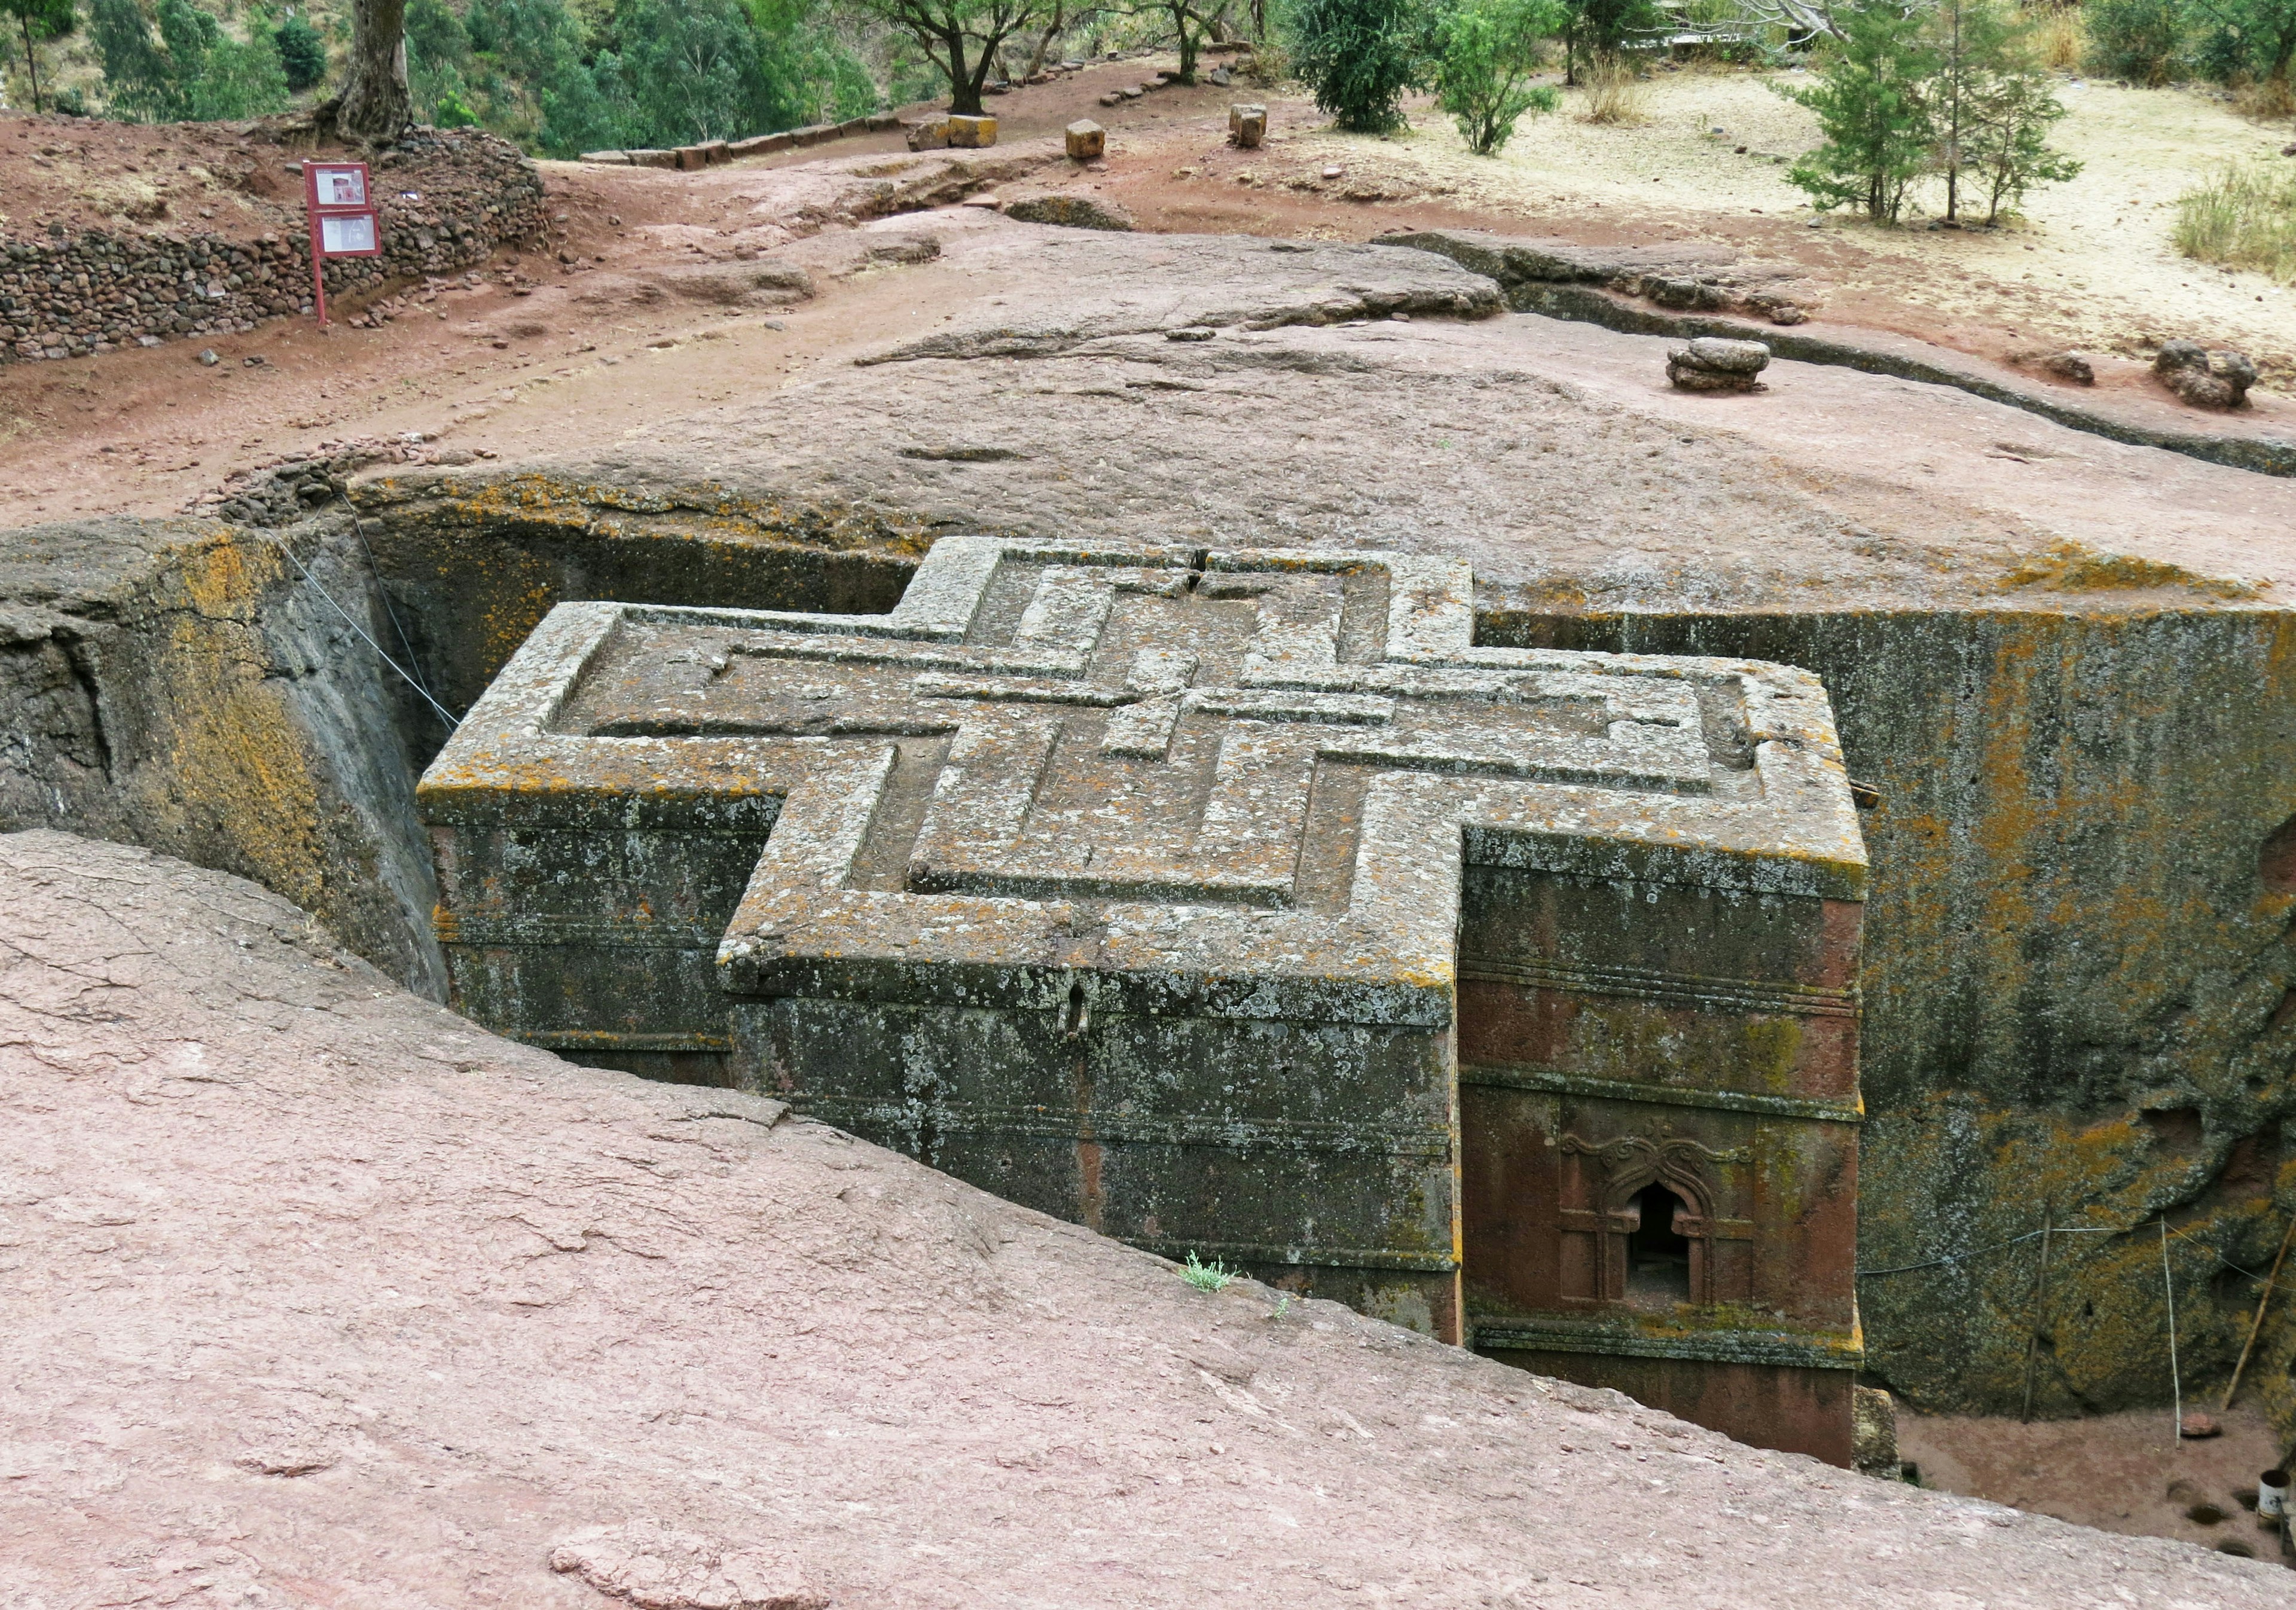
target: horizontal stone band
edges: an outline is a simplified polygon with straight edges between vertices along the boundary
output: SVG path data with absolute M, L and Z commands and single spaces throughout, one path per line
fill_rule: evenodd
M 1045 1107 L 990 1107 L 970 1103 L 912 1102 L 796 1091 L 776 1093 L 794 1109 L 849 1129 L 858 1123 L 905 1128 L 929 1116 L 931 1127 L 940 1134 L 1002 1135 L 1112 1144 L 1201 1146 L 1300 1152 L 1344 1153 L 1442 1159 L 1452 1155 L 1451 1132 L 1447 1129 L 1393 1130 L 1366 1125 L 1292 1119 L 1226 1119 L 1212 1115 L 1191 1114 L 1165 1116 L 1099 1110 L 1082 1114 Z
M 1728 1330 L 1660 1334 L 1530 1319 L 1470 1320 L 1470 1345 L 1477 1351 L 1495 1350 L 1564 1353 L 1794 1368 L 1854 1370 L 1863 1367 L 1864 1353 L 1853 1332 L 1832 1336 L 1803 1336 L 1777 1332 Z
M 628 1033 L 570 1029 L 538 1031 L 517 1036 L 522 1042 L 553 1050 L 724 1053 L 731 1049 L 731 1041 L 727 1037 L 688 1033 Z
M 1862 1103 L 1773 1096 L 1757 1093 L 1649 1084 L 1589 1076 L 1531 1064 L 1462 1064 L 1458 1075 L 1460 1084 L 1563 1094 L 1677 1107 L 1691 1107 L 1853 1124 L 1862 1124 L 1865 1115 Z
M 1392 1249 L 1333 1248 L 1260 1243 L 1188 1241 L 1119 1237 L 1128 1245 L 1179 1261 L 1193 1252 L 1199 1259 L 1244 1263 L 1281 1263 L 1311 1267 L 1346 1268 L 1449 1273 L 1458 1269 L 1457 1260 L 1441 1254 Z
M 1494 982 L 1673 1002 L 1713 1010 L 1775 1012 L 1796 1015 L 1855 1017 L 1859 1009 L 1856 991 L 1816 986 L 1784 986 L 1748 978 L 1677 973 L 1629 968 L 1571 967 L 1536 960 L 1507 961 L 1463 956 L 1458 962 L 1458 977 L 1464 981 Z

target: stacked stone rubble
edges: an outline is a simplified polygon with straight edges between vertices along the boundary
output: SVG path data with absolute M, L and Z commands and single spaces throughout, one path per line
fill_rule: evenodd
M 81 234 L 0 240 L 0 360 L 71 357 L 172 339 L 248 331 L 261 318 L 310 311 L 312 285 L 308 236 L 297 226 L 243 240 L 205 233 L 90 230 Z M 330 297 L 355 295 L 425 274 L 456 271 L 486 261 L 499 246 L 539 241 L 548 226 L 540 177 L 516 149 L 488 135 L 456 131 L 416 134 L 374 163 L 373 186 L 380 207 L 381 257 L 329 260 L 325 280 Z M 299 163 L 283 151 L 275 159 L 294 169 Z

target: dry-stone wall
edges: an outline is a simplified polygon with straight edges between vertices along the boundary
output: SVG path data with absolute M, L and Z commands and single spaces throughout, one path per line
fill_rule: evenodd
M 251 240 L 178 232 L 87 231 L 74 239 L 55 225 L 44 239 L 0 239 L 0 360 L 70 357 L 168 339 L 249 330 L 261 318 L 311 311 L 311 275 L 308 236 L 299 229 L 267 232 Z M 499 245 L 536 241 L 547 230 L 542 182 L 532 166 L 509 143 L 482 133 L 419 131 L 378 159 L 373 175 L 381 213 L 382 256 L 329 260 L 325 278 L 331 298 L 368 292 L 421 275 L 460 270 L 487 260 Z M 299 159 L 283 151 L 276 159 L 299 175 Z

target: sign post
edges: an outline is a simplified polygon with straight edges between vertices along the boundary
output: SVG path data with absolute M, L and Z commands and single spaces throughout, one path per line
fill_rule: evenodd
M 303 163 L 317 323 L 327 323 L 324 274 L 324 260 L 330 257 L 373 257 L 381 255 L 379 214 L 372 200 L 367 165 L 362 162 L 332 162 L 307 160 Z

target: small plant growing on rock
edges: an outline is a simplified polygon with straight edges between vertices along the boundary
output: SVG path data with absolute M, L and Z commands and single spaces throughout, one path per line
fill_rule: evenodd
M 1195 1289 L 1209 1293 L 1216 1293 L 1225 1289 L 1236 1278 L 1235 1271 L 1227 1271 L 1218 1260 L 1208 1264 L 1200 1261 L 1196 1254 L 1190 1251 L 1181 1270 L 1183 1279 Z
M 1439 53 L 1436 71 L 1439 103 L 1455 120 L 1468 148 L 1478 155 L 1494 155 L 1508 142 L 1519 120 L 1528 113 L 1551 114 L 1559 106 L 1560 94 L 1551 86 L 1533 86 L 1529 80 L 1539 69 L 1545 42 L 1562 27 L 1567 17 L 1559 0 L 1463 0 L 1439 24 Z

